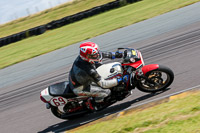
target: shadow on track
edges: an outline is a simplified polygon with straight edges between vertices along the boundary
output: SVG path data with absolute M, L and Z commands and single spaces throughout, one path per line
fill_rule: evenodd
M 87 114 L 80 118 L 72 119 L 74 120 L 69 120 L 59 123 L 58 123 L 47 128 L 42 131 L 37 132 L 39 133 L 43 133 L 50 132 L 58 133 L 73 129 L 86 124 L 99 119 L 104 117 L 115 113 L 123 110 L 131 106 L 131 105 L 139 102 L 150 98 L 160 94 L 166 91 L 170 90 L 170 88 L 169 88 L 164 91 L 157 93 L 153 93 L 144 95 L 136 99 L 123 103 L 109 107 L 101 111 L 94 113 Z

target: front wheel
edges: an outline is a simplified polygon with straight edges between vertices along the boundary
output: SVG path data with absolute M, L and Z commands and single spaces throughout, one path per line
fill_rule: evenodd
M 169 68 L 161 65 L 158 66 L 160 67 L 154 70 L 152 70 L 146 73 L 145 78 L 143 77 L 141 77 L 138 81 L 135 77 L 136 87 L 141 91 L 146 92 L 153 93 L 165 90 L 169 86 L 170 86 L 174 79 L 174 75 L 173 71 Z

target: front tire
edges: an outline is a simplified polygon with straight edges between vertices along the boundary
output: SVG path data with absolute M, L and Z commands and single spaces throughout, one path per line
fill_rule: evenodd
M 146 75 L 145 75 L 148 80 L 145 79 L 145 78 L 142 78 L 138 80 L 135 77 L 136 86 L 139 90 L 144 92 L 153 93 L 166 90 L 168 86 L 169 87 L 170 86 L 174 79 L 174 75 L 173 71 L 169 68 L 161 65 L 158 66 L 160 67 L 154 70 L 152 70 L 146 73 Z M 149 79 L 151 81 L 152 82 L 148 82 Z

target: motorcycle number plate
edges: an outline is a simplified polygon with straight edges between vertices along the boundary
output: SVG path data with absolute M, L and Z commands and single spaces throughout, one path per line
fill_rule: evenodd
M 67 103 L 67 99 L 66 99 L 62 97 L 56 97 L 52 98 L 50 102 L 52 104 L 50 105 L 57 106 L 61 106 L 66 104 Z

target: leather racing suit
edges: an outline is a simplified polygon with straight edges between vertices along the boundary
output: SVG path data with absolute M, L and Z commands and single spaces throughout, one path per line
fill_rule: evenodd
M 98 102 L 98 100 L 102 100 L 103 99 L 109 95 L 111 91 L 108 89 L 104 89 L 106 88 L 110 88 L 115 86 L 118 85 L 118 82 L 116 78 L 108 80 L 105 80 L 97 73 L 96 68 L 100 66 L 101 65 L 100 63 L 96 64 L 88 63 L 90 62 L 85 61 L 78 56 L 74 62 L 72 67 L 70 71 L 69 78 L 69 83 L 70 87 L 75 94 L 79 96 L 84 96 L 95 97 L 95 101 Z M 107 52 L 102 52 L 103 59 L 104 58 L 108 58 L 112 59 L 117 58 L 121 58 L 123 54 L 119 53 Z M 95 83 L 99 86 L 91 85 L 91 84 L 93 82 Z

